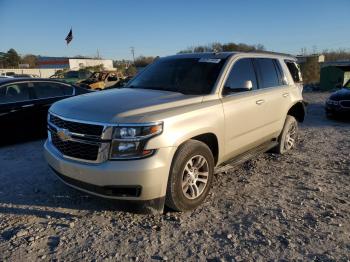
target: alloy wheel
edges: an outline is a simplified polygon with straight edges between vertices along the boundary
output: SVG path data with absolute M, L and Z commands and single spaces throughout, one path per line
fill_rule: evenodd
M 200 155 L 196 155 L 191 158 L 186 164 L 182 173 L 182 191 L 185 197 L 192 200 L 198 198 L 203 192 L 208 182 L 209 172 L 209 167 L 208 162 L 204 156 Z

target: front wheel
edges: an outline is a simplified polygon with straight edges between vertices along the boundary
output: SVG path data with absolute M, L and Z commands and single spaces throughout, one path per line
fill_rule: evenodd
M 287 115 L 287 117 L 282 131 L 278 139 L 278 145 L 272 150 L 276 153 L 283 154 L 291 150 L 292 149 L 296 146 L 298 131 L 298 123 L 296 119 L 293 116 Z
M 184 211 L 193 209 L 200 205 L 204 201 L 208 194 L 211 186 L 213 176 L 214 164 L 214 159 L 211 151 L 206 144 L 195 140 L 189 140 L 180 146 L 175 154 L 169 176 L 166 197 L 166 205 L 171 208 L 177 211 Z

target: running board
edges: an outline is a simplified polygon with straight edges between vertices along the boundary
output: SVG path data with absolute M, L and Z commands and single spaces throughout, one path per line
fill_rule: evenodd
M 269 142 L 262 144 L 259 146 L 237 156 L 221 164 L 217 167 L 215 168 L 214 173 L 217 173 L 224 172 L 229 169 L 235 166 L 242 164 L 247 161 L 273 148 L 278 145 L 278 142 L 274 141 L 269 141 Z

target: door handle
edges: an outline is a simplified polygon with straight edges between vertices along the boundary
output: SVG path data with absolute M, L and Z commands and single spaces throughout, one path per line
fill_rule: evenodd
M 34 104 L 27 104 L 29 105 L 24 105 L 20 107 L 25 108 L 26 108 L 34 106 Z
M 256 103 L 258 105 L 260 105 L 264 103 L 266 101 L 264 100 L 260 99 L 262 100 L 257 100 Z
M 284 97 L 288 97 L 289 95 L 289 93 L 283 93 L 282 97 L 283 96 Z

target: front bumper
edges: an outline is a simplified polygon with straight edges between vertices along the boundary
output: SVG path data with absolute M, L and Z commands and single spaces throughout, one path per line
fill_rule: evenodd
M 152 157 L 136 160 L 114 161 L 108 161 L 97 164 L 93 164 L 80 162 L 63 158 L 57 151 L 55 147 L 49 141 L 45 141 L 44 150 L 45 157 L 49 165 L 63 182 L 76 189 L 98 196 L 111 199 L 130 200 L 151 200 L 165 198 L 167 183 L 171 162 L 176 149 L 175 147 L 160 148 Z

